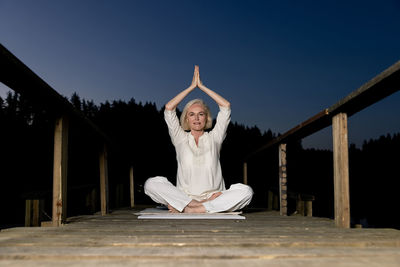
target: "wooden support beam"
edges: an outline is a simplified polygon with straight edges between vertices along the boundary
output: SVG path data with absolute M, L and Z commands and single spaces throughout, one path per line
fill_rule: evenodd
M 280 203 L 280 215 L 285 216 L 287 215 L 287 175 L 286 170 L 287 172 L 286 163 L 286 144 L 280 144 L 279 147 L 279 183 Z
M 247 162 L 244 162 L 243 167 L 243 184 L 247 185 L 248 183 L 248 175 L 247 166 Z
M 311 217 L 313 216 L 312 213 L 313 215 L 312 210 L 312 201 L 310 200 L 306 200 L 305 203 L 305 216 Z
M 36 199 L 32 200 L 33 207 L 32 222 L 32 226 L 40 226 L 40 201 L 39 199 Z
M 333 147 L 334 169 L 334 176 L 335 220 L 336 226 L 343 228 L 350 228 L 350 212 L 349 189 L 349 174 L 348 151 L 348 138 L 347 117 L 347 113 L 340 113 L 333 117 L 332 123 L 333 137 Z
M 131 166 L 130 169 L 130 204 L 131 208 L 133 208 L 135 204 L 134 199 L 134 173 L 133 166 Z
M 53 226 L 59 226 L 66 221 L 67 215 L 66 213 L 67 209 L 67 180 L 68 158 L 68 118 L 64 116 L 56 120 L 55 126 L 54 141 L 54 150 L 53 173 L 53 189 L 52 212 L 52 222 Z
M 45 200 L 39 199 L 26 199 L 25 204 L 26 202 L 25 209 L 26 213 L 25 214 L 25 227 L 38 226 L 40 226 L 41 218 L 41 211 L 43 208 L 43 201 Z
M 108 156 L 107 147 L 105 143 L 100 153 L 99 159 L 100 173 L 100 193 L 101 209 L 101 213 L 103 216 L 109 213 L 109 198 L 108 177 Z
M 303 216 L 305 215 L 305 207 L 304 203 L 305 205 L 304 201 L 299 198 L 297 199 L 296 200 L 296 209 L 297 213 Z

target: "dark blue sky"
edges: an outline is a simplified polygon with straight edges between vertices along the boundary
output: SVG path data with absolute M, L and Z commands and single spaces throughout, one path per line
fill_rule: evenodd
M 88 1 L 0 0 L 0 42 L 61 94 L 69 97 L 75 91 L 82 97 L 97 103 L 117 99 L 155 102 L 159 108 L 171 98 L 190 84 L 195 63 L 199 65 L 202 79 L 205 84 L 231 101 L 233 110 L 232 120 L 250 126 L 257 125 L 260 129 L 283 133 L 323 109 L 330 106 L 400 59 L 400 1 L 234 1 L 215 0 L 211 1 Z M 400 132 L 400 94 L 396 93 L 389 98 L 352 117 L 349 122 L 349 140 L 359 146 L 364 139 L 377 138 L 382 134 Z M 305 139 L 303 144 L 307 147 L 331 148 L 330 128 L 321 132 Z M 215 113 L 216 107 L 208 97 L 196 91 L 189 98 L 201 97 L 210 103 Z M 7 88 L 0 83 L 0 95 L 4 96 Z

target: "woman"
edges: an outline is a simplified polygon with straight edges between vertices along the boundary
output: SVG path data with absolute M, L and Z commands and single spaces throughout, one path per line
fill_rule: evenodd
M 176 151 L 178 166 L 176 187 L 169 182 L 167 178 L 159 176 L 147 179 L 144 187 L 145 193 L 156 202 L 167 206 L 170 212 L 202 213 L 207 212 L 212 213 L 226 211 L 232 211 L 242 209 L 250 203 L 253 193 L 252 189 L 248 186 L 243 184 L 234 184 L 226 191 L 219 159 L 220 151 L 230 120 L 230 103 L 221 96 L 203 85 L 200 79 L 199 69 L 196 65 L 191 85 L 168 102 L 165 106 L 164 116 L 169 130 L 169 134 Z M 180 123 L 176 114 L 176 107 L 192 91 L 197 87 L 211 97 L 218 105 L 220 109 L 215 127 L 209 132 L 204 131 L 212 127 L 212 121 L 209 109 L 203 101 L 199 99 L 192 100 L 185 107 L 182 113 Z

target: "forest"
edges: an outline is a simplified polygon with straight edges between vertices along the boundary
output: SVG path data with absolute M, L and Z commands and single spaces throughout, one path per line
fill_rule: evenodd
M 145 179 L 158 175 L 168 177 L 171 182 L 175 182 L 176 165 L 175 152 L 170 140 L 163 116 L 163 108 L 158 109 L 154 103 L 137 103 L 133 98 L 128 101 L 119 100 L 98 104 L 81 98 L 75 93 L 68 99 L 73 106 L 93 122 L 108 135 L 112 143 L 109 153 L 109 192 L 111 209 L 129 206 L 129 167 L 133 165 L 135 181 L 135 204 L 152 204 L 151 200 L 142 192 Z M 23 96 L 10 91 L 4 99 L 0 97 L 0 199 L 2 214 L 0 221 L 0 228 L 12 225 L 24 225 L 25 199 L 44 199 L 44 219 L 51 220 L 51 193 L 52 189 L 54 116 L 35 103 L 31 102 Z M 365 227 L 390 227 L 400 229 L 400 220 L 396 215 L 398 199 L 399 173 L 397 166 L 399 162 L 400 133 L 384 135 L 377 139 L 365 141 L 360 149 L 353 144 L 349 146 L 351 219 L 353 224 L 361 224 Z M 98 153 L 100 149 L 96 136 L 79 121 L 71 120 L 69 134 L 68 187 L 67 214 L 70 216 L 95 213 L 99 210 L 99 201 L 93 206 L 88 204 L 88 196 L 92 191 L 98 194 L 99 180 Z M 331 150 L 304 149 L 299 141 L 288 145 L 288 191 L 314 195 L 313 216 L 333 218 L 333 163 Z M 263 132 L 256 126 L 251 127 L 231 121 L 221 152 L 221 163 L 226 186 L 243 181 L 243 163 L 246 156 L 279 135 L 270 130 Z M 248 182 L 255 192 L 250 208 L 265 208 L 268 204 L 267 192 L 276 190 L 278 183 L 278 149 L 270 149 L 256 155 L 248 160 Z M 289 211 L 293 213 L 293 204 L 289 203 Z

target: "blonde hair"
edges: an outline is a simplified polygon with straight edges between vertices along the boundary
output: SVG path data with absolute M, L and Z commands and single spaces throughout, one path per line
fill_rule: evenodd
M 202 105 L 206 114 L 206 122 L 204 130 L 209 129 L 212 127 L 212 120 L 211 113 L 209 108 L 202 99 L 195 99 L 190 101 L 185 105 L 185 106 L 180 117 L 180 119 L 181 127 L 186 131 L 190 130 L 190 128 L 187 121 L 187 116 L 188 110 L 192 105 L 197 104 Z

